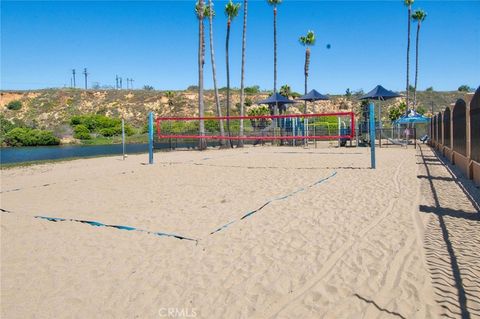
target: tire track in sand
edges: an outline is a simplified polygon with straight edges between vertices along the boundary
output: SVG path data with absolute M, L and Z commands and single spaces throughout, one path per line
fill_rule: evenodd
M 414 252 L 417 252 L 420 256 L 420 263 L 425 264 L 425 256 L 423 247 L 424 229 L 423 223 L 420 217 L 417 204 L 420 202 L 421 194 L 421 183 L 419 182 L 416 188 L 415 200 L 410 210 L 412 223 L 415 231 L 415 236 L 408 236 L 407 240 L 400 250 L 398 252 L 390 264 L 393 267 L 389 267 L 385 276 L 385 283 L 375 295 L 369 299 L 373 300 L 385 307 L 389 307 L 394 299 L 384 297 L 386 293 L 395 290 L 398 286 L 405 269 L 405 265 L 410 263 Z M 377 318 L 382 316 L 383 314 L 379 312 L 377 308 L 371 304 L 369 304 L 362 318 Z M 417 315 L 422 318 L 426 318 L 425 308 L 422 308 Z M 426 282 L 423 287 L 425 290 Z M 417 166 L 417 175 L 419 170 Z
M 254 318 L 274 318 L 291 304 L 307 293 L 331 272 L 334 267 L 357 242 L 358 244 L 358 239 L 363 238 L 373 229 L 391 214 L 400 197 L 396 197 L 394 200 L 390 201 L 387 207 L 382 214 L 377 217 L 354 238 L 344 244 L 332 254 L 329 257 L 323 264 L 319 272 L 310 279 L 307 283 L 290 294 L 285 296 L 273 304 L 268 306 L 259 314 L 255 314 Z M 393 178 L 394 187 L 397 192 L 400 192 L 400 187 L 399 178 L 401 170 L 406 159 L 403 159 L 396 168 Z

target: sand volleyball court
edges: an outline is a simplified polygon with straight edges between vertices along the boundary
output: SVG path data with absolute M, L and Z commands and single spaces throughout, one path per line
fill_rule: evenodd
M 130 156 L 124 161 L 117 157 L 86 159 L 1 170 L 1 314 L 3 318 L 163 318 L 436 318 L 447 313 L 438 292 L 441 288 L 433 275 L 436 260 L 447 260 L 449 255 L 442 255 L 442 237 L 436 237 L 436 211 L 421 211 L 429 202 L 427 179 L 417 177 L 426 174 L 423 158 L 428 150 L 392 148 L 377 150 L 377 170 L 370 170 L 369 148 L 247 147 L 233 150 L 183 151 L 155 153 L 155 165 L 146 165 L 147 154 Z M 468 270 L 474 274 L 464 289 L 465 302 L 457 302 L 456 276 L 452 276 L 450 316 L 463 315 L 463 306 L 473 318 L 478 312 L 478 299 L 470 296 L 477 289 L 479 269 L 475 266 Z M 478 262 L 478 231 L 478 220 L 472 218 L 466 226 L 473 235 L 457 270 L 462 277 L 464 266 Z M 459 193 L 453 197 L 443 196 L 439 205 L 447 206 L 466 195 Z M 476 206 L 465 201 L 463 208 L 466 214 L 476 214 Z M 456 220 L 452 218 L 446 227 L 457 231 Z M 447 275 L 450 271 L 448 263 L 441 268 Z M 442 174 L 440 166 L 429 172 Z M 446 187 L 459 187 L 455 182 Z

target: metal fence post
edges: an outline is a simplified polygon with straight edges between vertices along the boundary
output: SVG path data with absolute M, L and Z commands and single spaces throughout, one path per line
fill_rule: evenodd
M 374 103 L 370 101 L 369 108 L 369 113 L 370 139 L 371 159 L 371 168 L 374 169 L 376 168 L 375 151 L 375 120 Z
M 153 135 L 154 131 L 153 118 L 153 112 L 149 112 L 148 119 L 148 139 L 149 159 L 149 164 L 153 164 Z

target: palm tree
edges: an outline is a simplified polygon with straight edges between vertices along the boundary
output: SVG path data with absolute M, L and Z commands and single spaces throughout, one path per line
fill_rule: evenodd
M 422 23 L 425 19 L 427 15 L 423 10 L 416 10 L 413 14 L 412 16 L 413 20 L 417 22 L 416 46 L 416 62 L 415 77 L 414 96 L 414 100 L 413 105 L 416 110 L 416 104 L 417 102 L 416 97 L 417 90 L 418 72 L 418 59 L 419 53 L 418 55 L 419 43 L 419 34 L 421 26 L 421 21 Z
M 411 27 L 411 7 L 414 2 L 414 0 L 404 0 L 404 4 L 408 7 L 408 30 L 407 53 L 407 57 L 406 84 L 406 113 L 408 113 L 409 107 L 409 86 L 410 88 L 409 79 L 409 72 L 410 62 L 409 58 L 410 48 L 410 37 L 411 31 L 410 33 Z
M 301 36 L 299 39 L 300 44 L 301 44 L 306 47 L 305 58 L 305 64 L 304 69 L 305 81 L 304 86 L 305 84 L 305 93 L 303 94 L 307 94 L 307 84 L 309 71 L 310 57 L 310 46 L 313 46 L 315 42 L 315 35 L 313 31 L 308 31 L 306 36 Z M 307 101 L 305 101 L 304 110 L 304 114 L 308 113 L 307 112 Z
M 216 106 L 217 116 L 221 118 L 222 114 L 220 104 L 219 94 L 217 85 L 216 72 L 216 68 L 214 48 L 213 27 L 213 18 L 215 14 L 213 7 L 213 1 L 209 0 L 209 3 L 205 11 L 206 16 L 209 18 L 209 33 L 210 51 L 210 55 L 211 59 L 213 80 Z M 222 137 L 225 135 L 224 129 L 223 120 L 219 120 L 220 133 Z M 220 147 L 225 147 L 225 140 L 221 139 L 220 142 Z
M 240 103 L 240 116 L 244 116 L 244 109 L 245 99 L 244 88 L 245 66 L 245 62 L 246 40 L 247 18 L 248 0 L 244 0 L 244 9 L 243 22 L 242 45 L 242 53 L 241 76 L 241 80 Z M 240 136 L 244 136 L 244 127 L 243 118 L 240 121 Z M 243 147 L 243 140 L 239 140 L 238 147 Z
M 280 91 L 279 90 L 280 95 L 285 96 L 283 97 L 289 98 L 289 97 L 291 94 L 291 88 L 288 84 L 284 84 L 286 85 L 281 86 Z
M 227 121 L 227 129 L 229 137 L 231 136 L 229 115 L 230 117 L 230 81 L 229 58 L 229 42 L 231 22 L 238 14 L 239 9 L 241 4 L 235 4 L 230 0 L 225 7 L 225 13 L 227 17 L 227 23 L 226 46 L 226 63 L 227 85 L 227 99 L 226 103 Z M 230 146 L 232 146 L 231 141 L 230 142 Z
M 203 95 L 204 91 L 203 84 L 203 71 L 205 51 L 204 30 L 204 13 L 205 7 L 204 0 L 199 0 L 195 7 L 196 14 L 199 21 L 199 36 L 198 59 L 198 90 L 199 116 L 200 118 L 204 117 L 204 102 Z M 199 132 L 201 136 L 205 136 L 205 126 L 204 120 L 199 120 Z M 202 150 L 206 148 L 206 140 L 202 138 L 199 141 L 199 149 Z
M 276 38 L 277 32 L 277 27 L 276 29 L 277 21 L 276 22 L 277 14 L 277 5 L 281 4 L 282 0 L 267 0 L 268 3 L 273 6 L 274 20 L 273 19 L 274 35 L 274 93 L 277 93 L 277 36 Z M 275 115 L 279 114 L 278 113 L 278 105 L 275 105 L 274 112 Z

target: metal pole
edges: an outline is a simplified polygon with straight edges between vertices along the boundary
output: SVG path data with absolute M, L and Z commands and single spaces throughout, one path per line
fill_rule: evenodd
M 296 120 L 299 118 L 293 118 L 292 121 L 292 135 L 294 136 L 298 135 L 296 133 Z M 293 139 L 293 146 L 296 146 L 296 141 L 297 140 Z
M 338 136 L 341 136 L 341 120 L 339 116 L 338 119 Z M 338 147 L 342 146 L 341 145 L 341 140 L 342 139 L 338 138 Z
M 376 168 L 375 151 L 375 127 L 374 108 L 374 103 L 370 101 L 369 107 L 369 111 L 370 137 L 371 158 L 371 168 L 374 169 Z
M 381 117 L 381 105 L 379 105 L 378 108 L 378 112 L 379 124 L 378 129 L 379 127 L 379 146 L 381 149 L 382 145 L 382 126 L 383 128 Z
M 154 129 L 153 120 L 153 112 L 149 112 L 148 119 L 148 130 L 149 142 L 148 146 L 149 152 L 149 164 L 153 164 L 153 133 Z
M 123 155 L 123 159 L 124 161 L 126 157 L 125 146 L 125 133 L 124 120 L 122 117 L 122 147 Z

